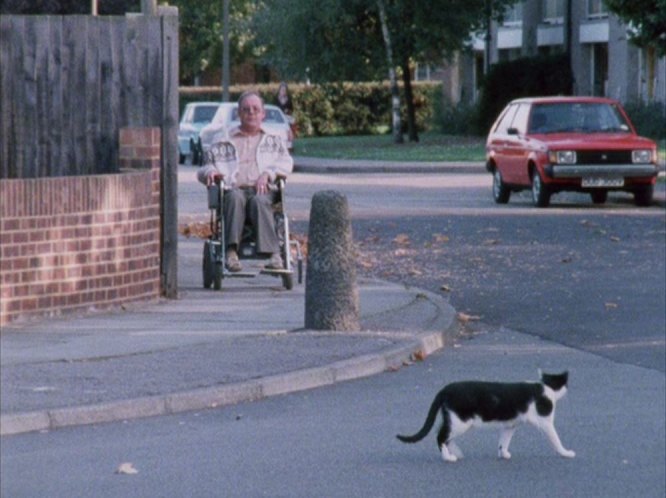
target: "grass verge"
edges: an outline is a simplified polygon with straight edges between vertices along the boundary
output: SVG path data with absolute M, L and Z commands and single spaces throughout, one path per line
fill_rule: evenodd
M 297 138 L 294 142 L 294 155 L 329 158 L 338 159 L 358 159 L 392 161 L 427 162 L 448 161 L 468 161 L 483 162 L 485 158 L 485 138 L 481 137 L 452 136 L 434 133 L 421 133 L 419 143 L 406 142 L 402 144 L 394 144 L 392 135 L 317 137 Z

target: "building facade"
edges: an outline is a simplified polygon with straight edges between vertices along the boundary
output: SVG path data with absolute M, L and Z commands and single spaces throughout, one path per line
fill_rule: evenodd
M 502 23 L 491 22 L 489 32 L 474 35 L 468 51 L 460 54 L 440 71 L 417 71 L 417 78 L 428 72 L 431 78 L 443 79 L 448 96 L 453 103 L 477 101 L 479 82 L 489 65 L 522 57 L 570 51 L 572 69 L 574 76 L 574 94 L 612 97 L 624 102 L 637 101 L 666 103 L 666 57 L 658 57 L 654 49 L 642 49 L 629 42 L 628 27 L 606 8 L 603 0 L 526 0 L 517 4 L 507 12 Z

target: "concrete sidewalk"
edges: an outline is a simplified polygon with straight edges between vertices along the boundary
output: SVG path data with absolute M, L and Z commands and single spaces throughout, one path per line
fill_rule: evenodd
M 280 280 L 267 275 L 249 279 L 224 279 L 222 291 L 203 290 L 201 283 L 201 240 L 180 238 L 179 245 L 179 300 L 129 306 L 116 312 L 42 321 L 5 327 L 1 336 L 1 435 L 120 420 L 214 407 L 322 386 L 378 373 L 424 356 L 442 347 L 455 331 L 455 311 L 440 298 L 423 291 L 381 281 L 359 280 L 362 333 L 304 331 L 304 285 L 296 285 L 292 291 L 283 291 Z

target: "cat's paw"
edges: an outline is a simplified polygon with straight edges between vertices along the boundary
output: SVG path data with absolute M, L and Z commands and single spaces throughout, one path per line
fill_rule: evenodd
M 499 450 L 498 452 L 498 456 L 499 458 L 508 460 L 511 459 L 511 454 L 509 451 L 503 450 Z
M 457 461 L 458 459 L 453 453 L 449 451 L 446 447 L 442 447 L 441 453 L 444 460 L 444 461 L 452 463 Z
M 461 449 L 453 442 L 448 443 L 450 453 L 456 457 L 457 459 L 461 459 L 465 457 Z
M 577 455 L 576 454 L 574 451 L 565 449 L 565 450 L 559 452 L 560 455 L 566 458 L 573 458 Z

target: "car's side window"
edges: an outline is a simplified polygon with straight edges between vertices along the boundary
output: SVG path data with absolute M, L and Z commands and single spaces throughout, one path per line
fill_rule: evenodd
M 500 119 L 494 131 L 499 134 L 507 134 L 517 110 L 518 106 L 517 104 L 511 104 L 504 114 Z
M 511 124 L 510 128 L 517 130 L 518 134 L 522 135 L 526 133 L 527 129 L 527 122 L 529 114 L 530 106 L 529 104 L 524 103 L 519 105 L 517 111 L 513 120 Z

